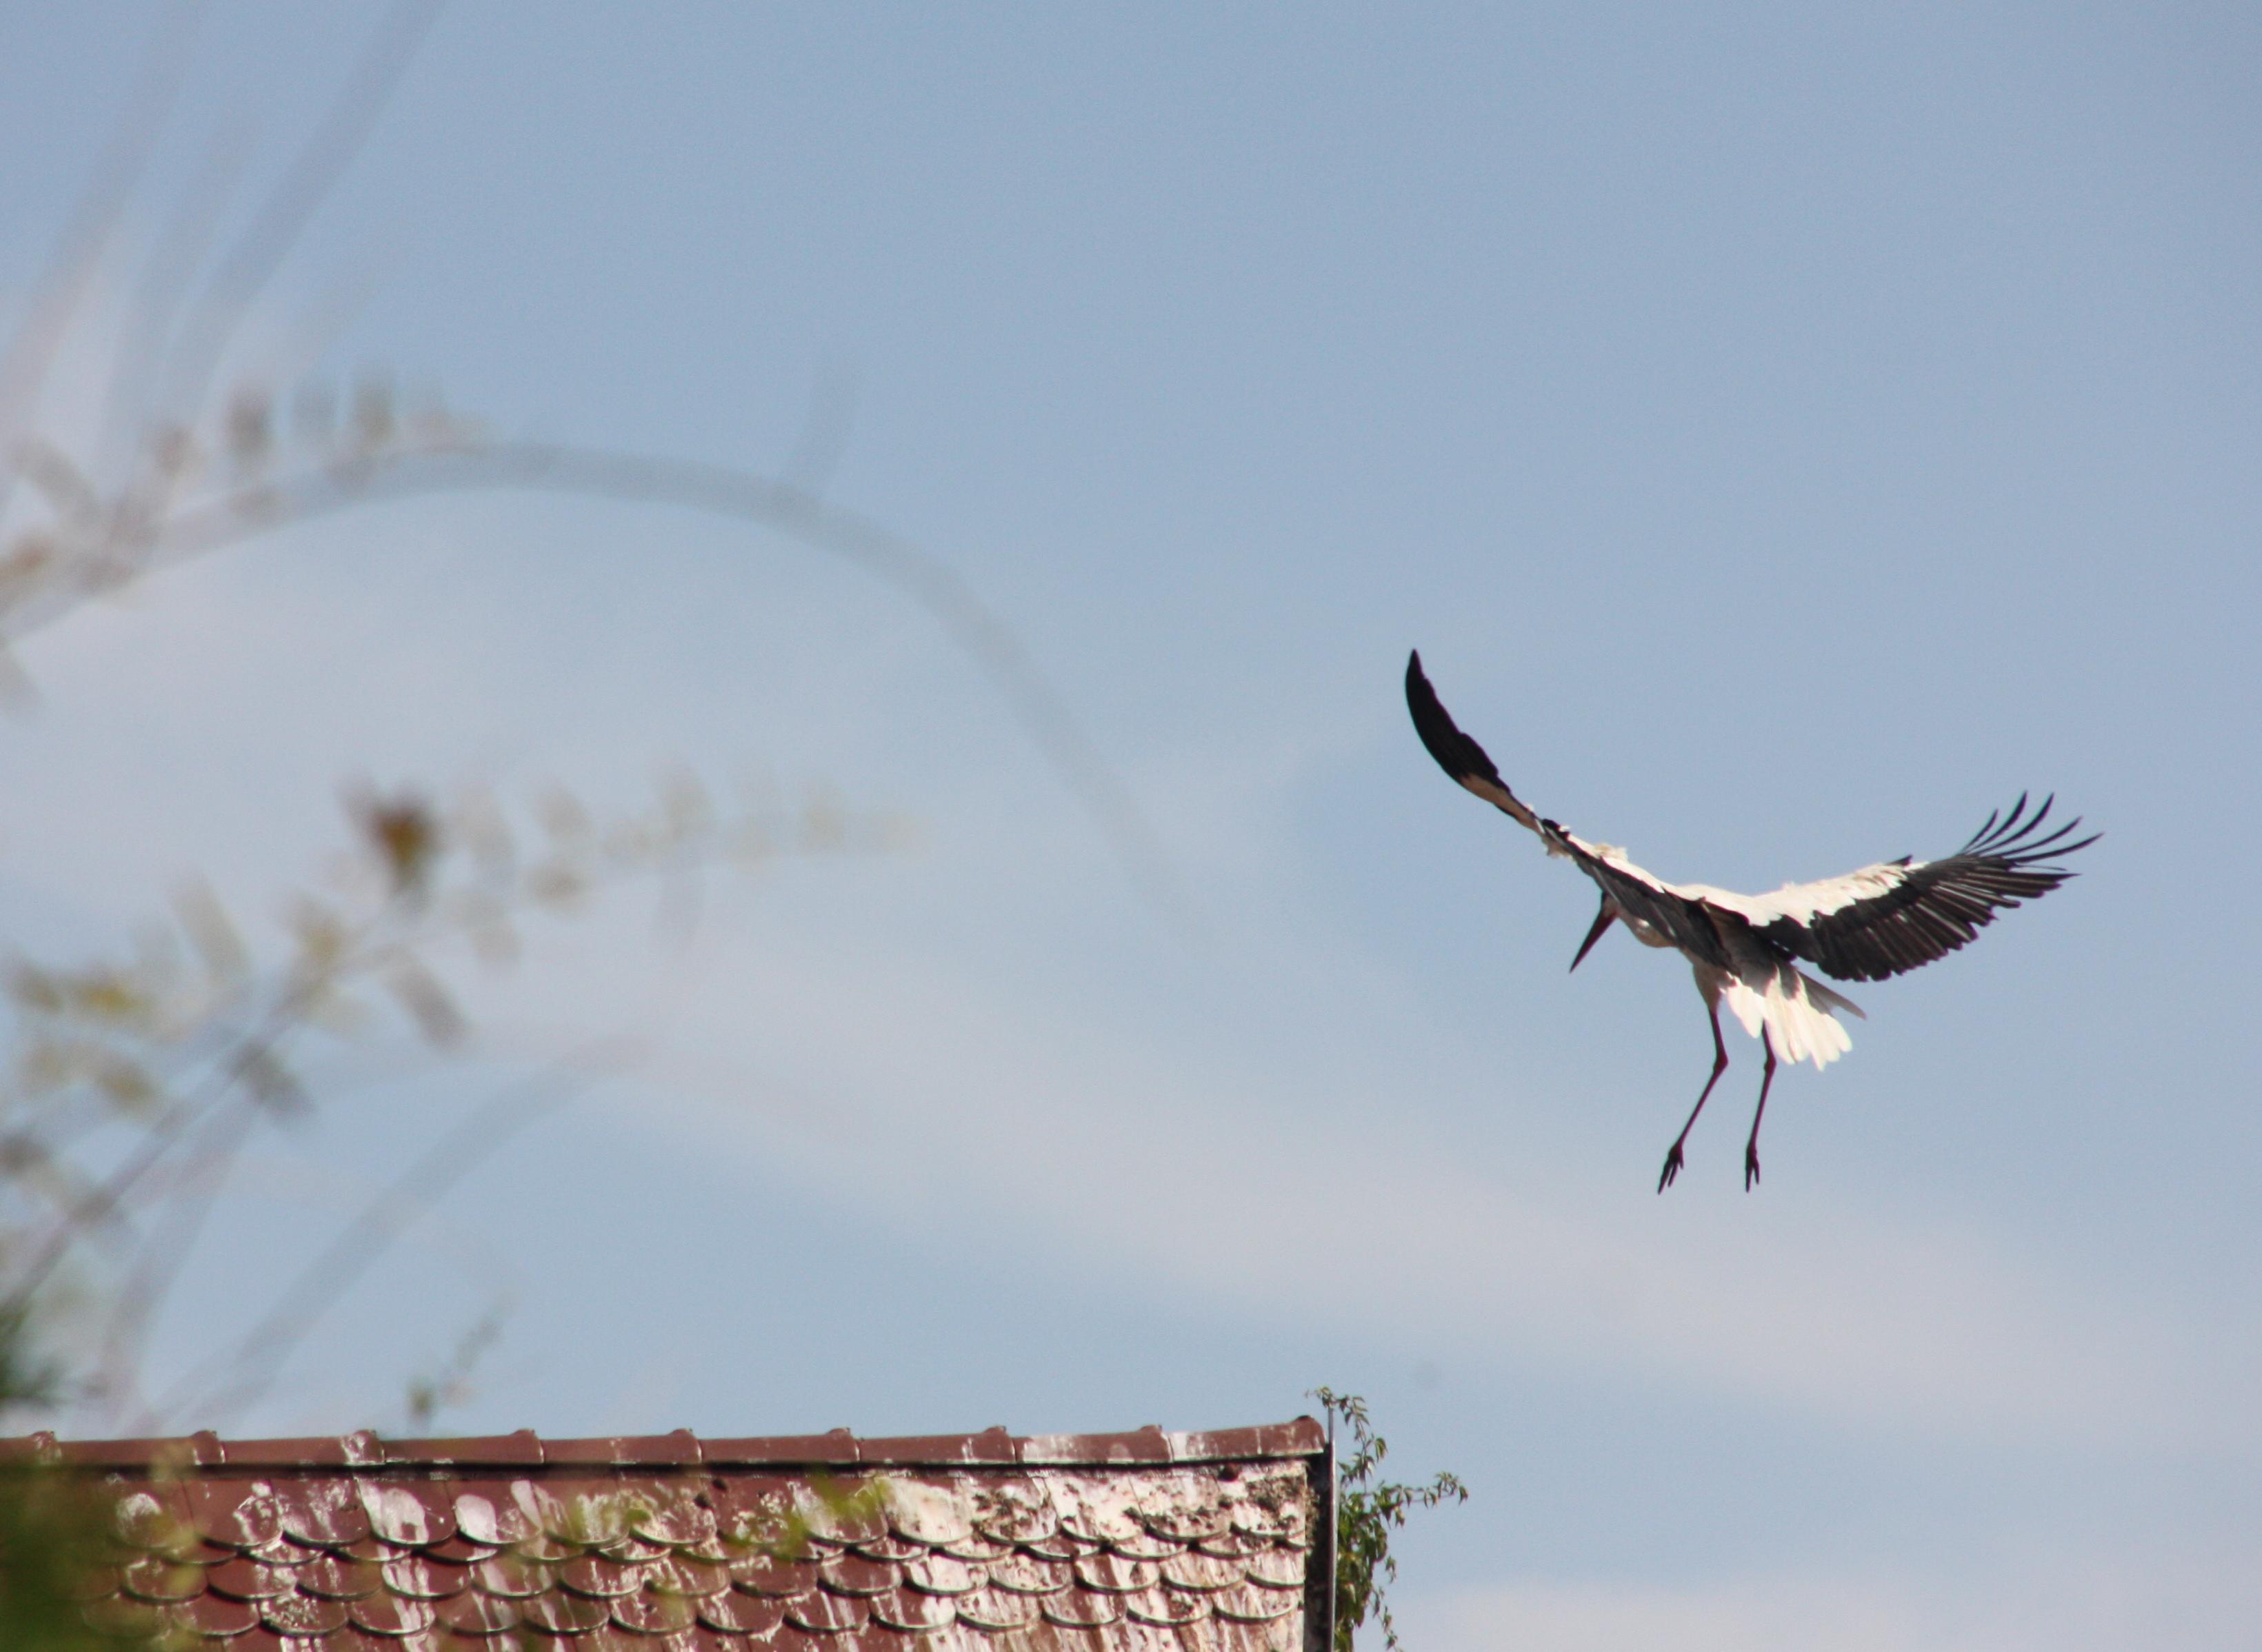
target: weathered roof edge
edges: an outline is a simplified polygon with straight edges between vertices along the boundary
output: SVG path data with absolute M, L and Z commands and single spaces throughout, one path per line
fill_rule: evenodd
M 32 1461 L 95 1469 L 265 1470 L 386 1469 L 506 1469 L 522 1472 L 554 1467 L 678 1470 L 705 1468 L 991 1467 L 1124 1467 L 1309 1457 L 1326 1452 L 1328 1436 L 1320 1423 L 1307 1415 L 1290 1422 L 1209 1432 L 1169 1433 L 1152 1426 L 1132 1433 L 1017 1437 L 997 1426 L 976 1434 L 862 1439 L 842 1428 L 822 1435 L 703 1440 L 684 1429 L 657 1436 L 545 1440 L 528 1429 L 499 1437 L 388 1440 L 365 1430 L 336 1437 L 247 1440 L 223 1440 L 209 1431 L 183 1437 L 86 1441 L 59 1440 L 50 1433 L 0 1440 L 0 1462 Z

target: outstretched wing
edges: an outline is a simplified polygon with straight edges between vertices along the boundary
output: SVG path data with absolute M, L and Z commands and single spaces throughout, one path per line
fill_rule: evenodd
M 1728 957 L 1717 927 L 1702 901 L 1676 892 L 1610 847 L 1585 841 L 1552 821 L 1540 817 L 1512 793 L 1483 749 L 1456 725 L 1437 696 L 1416 652 L 1410 655 L 1405 681 L 1408 707 L 1422 742 L 1450 778 L 1537 834 L 1549 852 L 1573 859 L 1618 907 L 1622 916 L 1646 926 L 1692 957 L 1725 966 Z
M 1416 651 L 1410 654 L 1405 681 L 1406 694 L 1415 727 L 1425 747 L 1449 776 L 1475 795 L 1494 805 L 1536 834 L 1541 830 L 1536 814 L 1514 795 L 1483 749 L 1456 725 L 1437 698 Z
M 1873 866 L 1840 878 L 1785 887 L 1760 896 L 1726 896 L 1709 891 L 1706 898 L 1746 917 L 1757 934 L 1841 980 L 1883 980 L 1936 960 L 1968 944 L 1999 913 L 2044 894 L 2075 875 L 2064 867 L 2044 864 L 2087 847 L 2102 834 L 2064 842 L 2080 824 L 2078 817 L 2038 837 L 2054 799 L 2049 797 L 2029 817 L 2023 793 L 2006 816 L 1993 815 L 1956 854 L 1935 862 L 1902 860 Z

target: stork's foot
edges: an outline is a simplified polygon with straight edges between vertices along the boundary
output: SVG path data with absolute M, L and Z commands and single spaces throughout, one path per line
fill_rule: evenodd
M 1684 1163 L 1682 1141 L 1676 1140 L 1670 1149 L 1665 1160 L 1657 1189 L 1660 1194 L 1674 1182 Z
M 1745 1170 L 1747 1192 L 1750 1191 L 1761 1180 L 1761 1164 L 1755 1142 L 1747 1143 Z

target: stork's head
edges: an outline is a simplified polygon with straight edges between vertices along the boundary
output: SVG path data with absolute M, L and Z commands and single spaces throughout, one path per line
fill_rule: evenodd
M 1602 898 L 1598 913 L 1572 962 L 1570 968 L 1574 972 L 1615 920 L 1622 916 L 1615 901 L 1606 893 Z

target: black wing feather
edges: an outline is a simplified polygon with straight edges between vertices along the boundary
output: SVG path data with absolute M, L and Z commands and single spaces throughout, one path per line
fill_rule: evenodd
M 1537 833 L 1552 851 L 1570 858 L 1628 917 L 1638 918 L 1691 956 L 1724 966 L 1729 959 L 1714 915 L 1701 902 L 1669 891 L 1646 874 L 1603 858 L 1555 822 L 1540 818 L 1511 792 L 1480 745 L 1459 729 L 1437 696 L 1416 651 L 1409 657 L 1405 682 L 1407 699 L 1416 730 L 1426 748 L 1451 778 Z
M 1417 650 L 1410 654 L 1405 679 L 1405 691 L 1410 714 L 1422 743 L 1450 778 L 1536 832 L 1540 830 L 1536 815 L 1511 791 L 1491 759 L 1477 742 L 1459 729 L 1443 706 L 1424 673 Z
M 2024 793 L 2006 815 L 1993 813 L 1955 856 L 1915 866 L 1891 890 L 1802 923 L 1783 917 L 1754 931 L 1840 980 L 1882 980 L 1928 964 L 1968 944 L 1999 912 L 2038 898 L 2077 875 L 2064 867 L 2042 864 L 2086 848 L 2102 834 L 2064 842 L 2080 824 L 2078 817 L 2038 837 L 2055 798 L 2049 798 L 2028 817 Z

